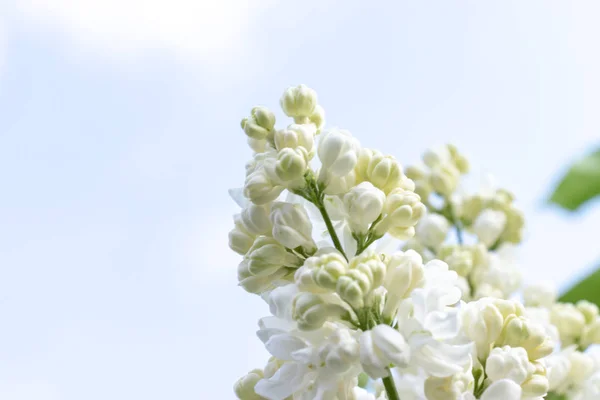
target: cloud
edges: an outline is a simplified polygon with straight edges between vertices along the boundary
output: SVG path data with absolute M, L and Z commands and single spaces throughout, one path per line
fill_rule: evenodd
M 113 54 L 130 55 L 132 51 L 162 49 L 196 57 L 202 60 L 220 63 L 231 59 L 235 54 L 251 45 L 250 25 L 260 12 L 271 4 L 271 0 L 258 0 L 250 2 L 243 0 L 66 0 L 16 0 L 16 6 L 13 11 L 17 18 L 33 24 L 36 30 L 48 28 L 66 35 L 73 41 L 81 45 L 86 49 L 93 48 Z

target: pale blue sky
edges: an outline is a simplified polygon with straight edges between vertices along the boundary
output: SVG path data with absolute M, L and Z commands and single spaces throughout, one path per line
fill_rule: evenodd
M 552 278 L 562 287 L 600 258 L 596 248 L 600 209 L 589 208 L 574 218 L 542 205 L 559 169 L 600 139 L 600 50 L 598 46 L 600 5 L 593 1 L 451 1 L 410 2 L 306 1 L 301 3 L 227 0 L 222 2 L 138 0 L 9 0 L 0 5 L 0 287 L 0 397 L 12 400 L 230 399 L 232 382 L 252 367 L 262 365 L 267 356 L 254 334 L 257 319 L 267 311 L 263 303 L 236 286 L 236 266 L 240 258 L 228 250 L 226 237 L 235 207 L 226 189 L 243 184 L 243 165 L 250 155 L 238 123 L 256 103 L 276 108 L 283 88 L 303 82 L 316 89 L 331 125 L 349 129 L 366 146 L 384 149 L 406 164 L 414 162 L 425 148 L 453 140 L 472 159 L 475 177 L 492 172 L 500 185 L 513 189 L 528 217 L 527 239 L 522 248 L 521 261 L 526 279 Z

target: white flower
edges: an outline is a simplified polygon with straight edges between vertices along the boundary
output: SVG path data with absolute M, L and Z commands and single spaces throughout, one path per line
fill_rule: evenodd
M 559 334 L 564 345 L 568 345 L 574 343 L 581 335 L 586 322 L 583 313 L 574 305 L 570 303 L 557 303 L 552 306 L 550 312 L 551 322 L 557 327 Z
M 263 378 L 263 371 L 259 369 L 254 369 L 246 375 L 238 380 L 234 385 L 234 391 L 239 400 L 263 400 L 264 398 L 255 393 L 254 388 L 257 382 Z
M 496 344 L 505 344 L 514 347 L 522 347 L 527 351 L 529 359 L 533 361 L 549 355 L 553 350 L 554 346 L 543 325 L 537 323 L 523 316 L 518 316 L 513 314 L 505 318 L 503 330 Z
M 356 164 L 357 160 L 357 151 L 359 146 L 357 141 L 347 130 L 338 130 L 334 129 L 323 133 L 319 142 L 318 149 L 318 155 L 322 164 L 319 181 L 327 181 L 329 175 L 344 176 L 351 172 Z
M 348 312 L 340 304 L 328 303 L 321 295 L 303 292 L 298 294 L 294 299 L 293 304 L 293 318 L 298 324 L 299 329 L 308 331 L 321 328 L 328 319 L 339 317 Z
M 315 126 L 316 130 L 316 134 L 319 134 L 322 128 L 324 127 L 325 123 L 325 112 L 322 106 L 318 105 L 317 105 L 309 118 L 310 122 Z
M 378 218 L 382 211 L 385 200 L 385 194 L 379 189 L 375 187 L 369 182 L 363 182 L 350 190 L 344 197 L 344 202 L 348 218 L 348 222 L 352 230 L 357 233 L 365 233 L 368 231 L 370 224 Z
M 314 154 L 314 138 L 316 131 L 315 127 L 313 125 L 293 124 L 284 129 L 276 131 L 274 135 L 274 141 L 276 149 L 280 151 L 285 148 L 289 148 L 296 149 L 301 147 L 306 150 L 307 159 L 311 159 Z
M 325 194 L 330 195 L 342 195 L 346 193 L 355 186 L 356 180 L 356 176 L 354 171 L 350 171 L 349 173 L 343 176 L 329 175 L 328 183 L 324 191 Z
M 557 297 L 557 293 L 555 285 L 547 281 L 543 281 L 526 286 L 523 291 L 524 304 L 529 307 L 541 307 L 550 308 L 556 301 Z
M 251 117 L 243 119 L 241 125 L 248 137 L 255 140 L 262 140 L 266 138 L 273 129 L 275 124 L 275 116 L 267 107 L 258 106 L 251 109 Z
M 470 363 L 464 370 L 454 375 L 447 377 L 438 377 L 432 376 L 427 378 L 424 383 L 424 391 L 428 400 L 461 400 L 473 392 L 474 378 L 471 370 L 472 366 Z
M 357 177 L 360 181 L 369 181 L 376 187 L 380 189 L 387 194 L 401 185 L 402 181 L 406 178 L 403 173 L 400 165 L 394 157 L 390 156 L 385 156 L 376 150 L 366 149 L 360 151 L 356 167 Z
M 480 400 L 522 400 L 522 388 L 516 383 L 511 380 L 506 379 L 504 380 L 500 380 L 493 383 L 487 388 L 479 399 Z M 475 397 L 471 397 L 471 399 L 475 400 Z
M 268 275 L 262 275 L 258 276 L 254 275 L 250 272 L 247 260 L 243 260 L 238 266 L 237 273 L 239 285 L 249 292 L 259 294 L 271 289 L 276 286 L 278 281 L 285 277 L 289 273 L 284 269 L 279 269 Z
M 493 381 L 508 379 L 512 380 L 520 385 L 529 377 L 533 374 L 535 367 L 529 361 L 527 351 L 521 347 L 517 347 L 513 348 L 509 346 L 493 348 L 487 359 L 485 366 L 487 377 Z
M 241 211 L 241 222 L 247 231 L 256 236 L 263 235 L 270 236 L 272 233 L 272 225 L 269 218 L 270 212 L 270 204 L 261 205 L 257 205 L 250 203 Z
M 315 284 L 323 288 L 331 290 L 335 290 L 339 279 L 342 275 L 345 275 L 348 270 L 348 264 L 344 257 L 337 250 L 329 248 L 321 249 L 313 256 L 307 259 L 304 266 L 301 268 L 306 268 L 306 272 L 309 273 L 312 280 Z M 299 272 L 296 276 L 296 281 L 301 280 L 302 276 Z M 310 284 L 310 281 L 306 280 L 308 277 L 307 275 L 303 283 Z
M 272 232 L 275 239 L 289 249 L 294 249 L 298 247 L 302 247 L 308 250 L 316 249 L 316 245 L 312 237 L 312 225 L 309 217 L 303 205 L 284 202 L 274 202 L 271 208 L 270 219 L 273 227 Z
M 274 168 L 274 174 L 278 180 L 285 183 L 288 188 L 295 188 L 304 186 L 304 182 L 303 178 L 308 166 L 308 156 L 304 148 L 284 148 L 278 152 Z
M 507 220 L 506 214 L 501 211 L 490 209 L 484 209 L 475 220 L 471 228 L 478 238 L 483 243 L 488 247 L 490 247 L 496 243 L 505 228 Z
M 289 87 L 283 94 L 280 100 L 280 104 L 285 114 L 291 117 L 297 118 L 300 117 L 309 117 L 313 114 L 318 103 L 316 91 L 302 84 L 295 87 Z
M 240 214 L 235 214 L 234 219 L 235 226 L 229 233 L 229 247 L 234 251 L 241 255 L 245 255 L 253 244 L 255 239 L 255 235 L 249 232 L 244 225 Z
M 394 316 L 402 300 L 409 296 L 413 289 L 423 285 L 424 281 L 424 269 L 422 257 L 418 253 L 413 250 L 409 250 L 406 252 L 397 252 L 393 254 L 387 263 L 387 271 L 384 286 L 387 290 L 386 302 L 384 306 L 383 315 L 389 318 Z
M 440 377 L 446 377 L 462 371 L 469 362 L 472 349 L 471 343 L 463 344 L 456 341 L 460 330 L 460 321 L 457 307 L 453 307 L 460 299 L 461 295 L 460 291 L 456 286 L 457 276 L 454 271 L 449 271 L 446 264 L 438 260 L 432 260 L 424 266 L 425 276 L 423 287 L 412 290 L 410 297 L 401 303 L 396 317 L 398 329 L 402 334 L 411 348 L 411 358 L 410 363 L 412 367 L 420 367 L 430 375 Z
M 448 220 L 443 215 L 432 213 L 427 213 L 420 221 L 416 228 L 416 237 L 426 246 L 435 249 L 445 240 L 448 234 L 450 227 Z
M 298 257 L 290 253 L 275 239 L 268 237 L 260 236 L 254 243 L 246 255 L 246 259 L 248 263 L 248 269 L 251 274 L 255 276 L 265 276 L 270 275 L 280 269 L 286 267 L 290 267 L 297 266 L 299 261 Z
M 468 338 L 474 342 L 479 360 L 483 362 L 487 357 L 494 343 L 500 335 L 504 322 L 504 317 L 498 305 L 488 298 L 484 298 L 467 304 L 461 309 L 462 317 L 462 324 L 464 332 Z
M 415 231 L 414 226 L 418 223 L 420 218 L 424 215 L 426 208 L 421 202 L 419 196 L 414 192 L 400 188 L 397 188 L 388 194 L 384 207 L 385 218 L 376 226 L 377 233 L 382 234 L 387 231 L 393 236 L 399 239 L 407 239 L 414 236 Z
M 285 188 L 273 180 L 274 174 L 275 154 L 270 154 L 261 153 L 261 157 L 255 157 L 255 160 L 248 166 L 244 189 L 244 195 L 255 204 L 262 205 L 270 202 L 276 199 Z
M 340 277 L 337 282 L 336 291 L 340 296 L 343 299 L 356 309 L 361 309 L 364 305 L 364 299 L 376 288 L 382 284 L 385 274 L 386 265 L 382 262 L 380 255 L 372 250 L 367 249 L 364 252 L 350 260 L 346 274 Z
M 410 348 L 401 333 L 387 325 L 378 325 L 370 330 L 362 333 L 360 340 L 360 360 L 363 368 L 368 375 L 373 379 L 384 377 L 390 375 L 387 368 L 392 364 L 402 367 L 407 367 L 410 357 Z
M 355 386 L 354 379 L 360 371 L 356 341 L 352 333 L 345 334 L 337 331 L 347 329 L 334 324 L 329 324 L 304 339 L 294 332 L 285 329 L 271 328 L 263 324 L 259 336 L 264 342 L 267 349 L 273 356 L 282 361 L 281 365 L 273 375 L 258 382 L 255 387 L 256 393 L 269 399 L 283 400 L 291 396 L 295 399 L 304 400 L 319 399 L 346 398 L 351 395 Z

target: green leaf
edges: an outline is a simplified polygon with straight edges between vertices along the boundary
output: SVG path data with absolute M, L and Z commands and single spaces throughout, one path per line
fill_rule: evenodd
M 600 149 L 574 163 L 566 174 L 562 179 L 551 196 L 548 202 L 556 204 L 568 210 L 573 211 L 577 209 L 583 204 L 600 194 Z
M 564 302 L 569 302 L 574 303 L 580 300 L 584 299 L 596 304 L 600 307 L 600 269 L 597 269 L 586 277 L 576 284 L 560 297 L 559 301 Z
M 548 395 L 544 398 L 547 400 L 567 400 L 567 399 L 566 395 L 562 395 L 554 393 L 550 392 L 552 393 L 548 393 Z

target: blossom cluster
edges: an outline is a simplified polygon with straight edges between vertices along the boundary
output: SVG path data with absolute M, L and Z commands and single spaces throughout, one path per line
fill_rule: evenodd
M 240 287 L 264 298 L 271 313 L 260 320 L 257 334 L 271 356 L 265 366 L 251 371 L 236 382 L 233 390 L 240 400 L 399 400 L 473 400 L 542 399 L 550 395 L 580 400 L 600 399 L 600 357 L 596 357 L 592 345 L 600 342 L 600 319 L 597 307 L 590 303 L 560 304 L 553 288 L 545 284 L 524 288 L 521 301 L 517 300 L 522 280 L 513 254 L 523 235 L 524 219 L 509 190 L 485 187 L 475 193 L 465 193 L 460 181 L 469 171 L 469 160 L 452 144 L 424 152 L 421 163 L 404 168 L 393 156 L 363 146 L 347 130 L 325 127 L 325 114 L 315 91 L 303 85 L 286 89 L 279 102 L 284 114 L 290 118 L 288 126 L 276 127 L 276 116 L 268 107 L 255 106 L 241 124 L 254 155 L 246 165 L 244 188 L 230 191 L 240 208 L 229 236 L 229 247 L 242 257 L 237 272 Z

